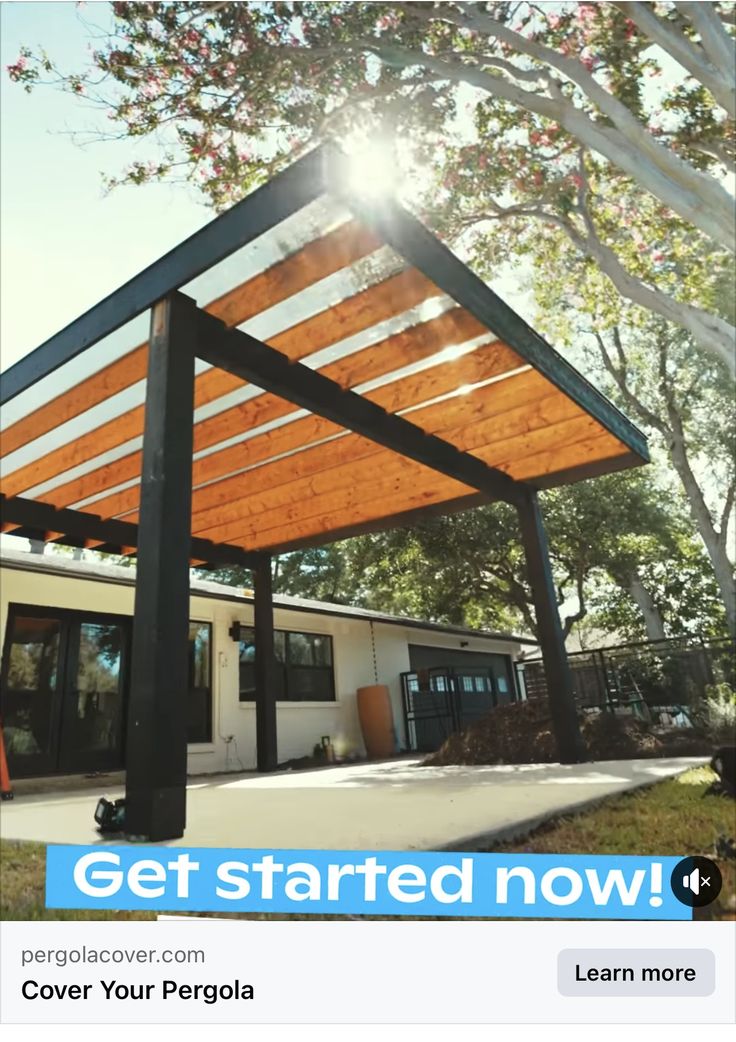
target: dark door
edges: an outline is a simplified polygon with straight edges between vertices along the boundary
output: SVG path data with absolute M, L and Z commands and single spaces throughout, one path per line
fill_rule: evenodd
M 458 676 L 472 677 L 472 680 L 461 681 L 461 688 L 469 694 L 477 695 L 479 704 L 484 702 L 484 696 L 491 696 L 493 705 L 503 705 L 516 699 L 512 675 L 511 656 L 495 653 L 477 652 L 409 644 L 410 668 L 415 671 L 420 669 L 448 667 Z M 489 679 L 487 684 L 477 679 L 478 674 L 484 674 Z
M 125 617 L 40 608 L 36 606 L 10 606 L 2 668 L 2 714 L 5 743 L 11 777 L 55 773 L 83 773 L 123 767 L 124 709 L 127 675 L 130 621 Z

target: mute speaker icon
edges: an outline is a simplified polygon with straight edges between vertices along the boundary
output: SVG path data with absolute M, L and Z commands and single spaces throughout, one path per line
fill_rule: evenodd
M 698 868 L 694 868 L 691 873 L 683 876 L 683 885 L 686 889 L 690 889 L 695 895 L 699 894 L 702 888 L 710 887 L 710 877 L 703 876 Z
M 718 865 L 713 861 L 707 858 L 699 856 L 694 856 L 683 859 L 676 865 L 671 877 L 671 886 L 674 896 L 683 903 L 692 907 L 701 907 L 711 903 L 717 898 L 722 886 L 722 878 Z

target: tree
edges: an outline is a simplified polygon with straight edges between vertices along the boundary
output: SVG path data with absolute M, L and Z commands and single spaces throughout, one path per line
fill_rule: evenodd
M 544 503 L 555 581 L 565 637 L 587 616 L 593 603 L 597 616 L 611 632 L 645 632 L 652 640 L 695 627 L 718 630 L 722 616 L 706 560 L 691 538 L 681 511 L 660 493 L 648 471 L 635 471 L 581 483 L 545 493 Z M 536 634 L 536 624 L 515 511 L 501 503 L 430 520 L 409 529 L 398 529 L 283 556 L 275 562 L 274 587 L 277 592 L 358 605 L 375 610 L 451 624 L 493 630 L 508 629 Z M 246 586 L 250 578 L 240 569 L 222 569 L 209 575 Z M 688 574 L 687 589 L 678 589 L 676 576 Z M 692 601 L 697 591 L 707 591 L 696 611 Z M 684 623 L 675 622 L 678 609 L 683 611 Z
M 610 207 L 620 197 L 645 233 L 650 221 L 677 244 L 692 234 L 713 278 L 728 270 L 728 254 L 733 251 L 733 200 L 724 186 L 723 173 L 734 168 L 733 121 L 736 112 L 731 3 L 334 3 L 172 3 L 114 3 L 115 29 L 94 52 L 91 70 L 64 75 L 45 54 L 25 49 L 8 72 L 29 89 L 45 76 L 109 109 L 120 134 L 163 140 L 163 152 L 149 163 L 138 161 L 117 180 L 132 182 L 182 175 L 201 187 L 218 208 L 229 204 L 299 151 L 326 137 L 383 131 L 394 141 L 409 142 L 416 158 L 442 169 L 451 205 L 472 181 L 476 215 L 467 210 L 465 222 L 509 219 L 554 226 L 631 301 L 688 330 L 699 345 L 734 370 L 732 325 L 707 306 L 707 287 L 675 289 L 658 263 L 659 243 L 646 265 L 630 261 L 639 248 L 620 218 L 611 222 Z
M 656 464 L 669 470 L 677 485 L 664 481 L 662 489 L 682 489 L 697 533 L 706 548 L 725 610 L 730 632 L 736 635 L 736 586 L 729 552 L 736 488 L 733 447 L 736 442 L 736 406 L 725 366 L 698 350 L 689 334 L 654 317 L 625 306 L 601 282 L 595 269 L 567 264 L 566 248 L 545 249 L 537 242 L 533 283 L 540 327 L 571 348 L 615 402 L 641 426 L 652 441 Z M 720 286 L 714 299 L 725 315 L 733 306 L 732 293 Z
M 736 493 L 736 476 L 732 451 L 736 426 L 733 399 L 718 372 L 710 371 L 694 353 L 686 337 L 674 337 L 662 322 L 651 331 L 655 349 L 642 355 L 623 336 L 618 326 L 614 327 L 608 342 L 599 332 L 595 334 L 602 361 L 627 409 L 660 438 L 685 495 L 693 521 L 707 551 L 732 635 L 736 635 L 736 587 L 728 540 Z M 717 504 L 717 510 L 708 504 L 709 499 Z M 701 456 L 701 468 L 694 461 Z

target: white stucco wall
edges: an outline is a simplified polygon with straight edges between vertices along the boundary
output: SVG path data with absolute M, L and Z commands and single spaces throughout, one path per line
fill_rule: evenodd
M 332 635 L 336 702 L 277 703 L 279 762 L 310 754 L 323 735 L 329 735 L 339 755 L 365 754 L 357 713 L 356 689 L 366 684 L 385 683 L 390 689 L 398 746 L 406 748 L 401 705 L 400 673 L 409 670 L 409 643 L 457 649 L 460 645 L 460 635 L 361 618 L 348 618 L 279 606 L 275 607 L 275 628 Z M 238 702 L 239 671 L 237 646 L 227 634 L 232 622 L 253 623 L 253 606 L 245 600 L 221 600 L 195 593 L 190 600 L 190 620 L 212 623 L 212 743 L 189 746 L 188 767 L 192 774 L 256 768 L 255 706 Z M 0 559 L 0 629 L 4 642 L 9 605 L 13 603 L 133 615 L 134 587 L 72 575 L 6 567 Z M 465 650 L 500 653 L 516 657 L 520 645 L 511 642 L 463 635 Z M 69 559 L 61 559 L 63 567 L 75 567 Z

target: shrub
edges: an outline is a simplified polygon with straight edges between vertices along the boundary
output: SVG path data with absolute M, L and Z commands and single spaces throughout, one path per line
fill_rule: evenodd
M 733 744 L 736 739 L 736 692 L 728 683 L 719 683 L 706 688 L 704 698 L 694 709 L 691 715 L 694 728 L 718 745 Z

